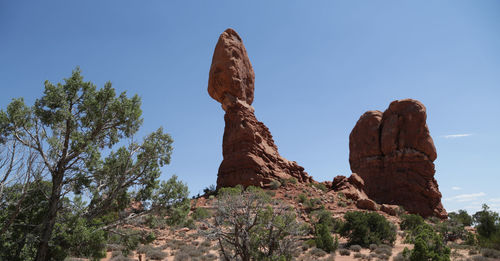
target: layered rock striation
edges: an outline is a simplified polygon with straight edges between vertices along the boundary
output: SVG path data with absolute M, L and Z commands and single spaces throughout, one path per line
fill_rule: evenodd
M 434 176 L 435 172 L 434 161 L 437 156 L 435 147 L 426 123 L 426 109 L 423 104 L 416 100 L 405 99 L 392 102 L 387 110 L 383 113 L 379 111 L 368 111 L 361 116 L 351 133 L 349 139 L 350 154 L 349 158 L 351 170 L 359 175 L 364 181 L 364 190 L 368 197 L 379 203 L 393 204 L 402 206 L 411 213 L 416 213 L 425 217 L 430 216 L 435 216 L 446 219 L 447 214 L 441 203 L 441 194 Z
M 252 185 L 264 187 L 274 180 L 296 178 L 298 182 L 307 183 L 313 181 L 301 166 L 280 156 L 278 149 L 269 130 L 263 123 L 258 121 L 254 114 L 254 109 L 251 105 L 254 98 L 254 87 L 255 77 L 253 69 L 240 36 L 232 29 L 227 29 L 220 36 L 214 52 L 209 75 L 208 92 L 211 97 L 221 103 L 224 113 L 225 126 L 223 140 L 223 160 L 219 168 L 217 182 L 217 188 L 239 185 L 248 186 Z

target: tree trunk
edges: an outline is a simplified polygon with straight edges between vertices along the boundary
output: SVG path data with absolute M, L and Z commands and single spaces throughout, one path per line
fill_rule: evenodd
M 50 257 L 48 256 L 49 250 L 49 243 L 55 223 L 59 206 L 60 198 L 62 187 L 63 173 L 65 172 L 60 171 L 56 171 L 52 178 L 52 190 L 50 199 L 48 212 L 42 224 L 42 234 L 41 232 L 40 242 L 35 260 L 38 261 L 48 261 Z

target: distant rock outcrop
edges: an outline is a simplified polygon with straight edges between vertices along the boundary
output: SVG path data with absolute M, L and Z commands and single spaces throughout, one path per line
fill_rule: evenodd
M 445 218 L 447 214 L 441 203 L 441 195 L 439 191 L 437 182 L 434 178 L 435 170 L 433 162 L 437 156 L 435 147 L 426 123 L 426 110 L 423 104 L 418 101 L 410 99 L 392 101 L 387 110 L 383 113 L 379 111 L 368 111 L 361 116 L 350 135 L 349 141 L 350 153 L 349 158 L 351 170 L 359 175 L 364 181 L 364 190 L 368 197 L 379 203 L 393 204 L 402 206 L 411 213 L 417 213 L 425 217 L 434 216 Z
M 251 105 L 254 97 L 254 73 L 245 48 L 239 35 L 232 29 L 228 29 L 221 34 L 215 49 L 209 76 L 208 91 L 211 97 L 221 103 L 225 113 L 225 125 L 223 141 L 223 160 L 219 168 L 217 182 L 217 187 L 234 186 L 240 184 L 244 186 L 259 186 L 264 187 L 274 180 L 296 178 L 298 182 L 312 182 L 310 178 L 303 168 L 293 161 L 289 161 L 279 155 L 277 147 L 274 143 L 271 133 L 265 125 L 257 120 L 254 114 L 254 109 Z

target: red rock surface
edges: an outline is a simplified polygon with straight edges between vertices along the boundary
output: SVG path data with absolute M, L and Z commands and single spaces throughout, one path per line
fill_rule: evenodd
M 311 182 L 312 180 L 301 166 L 280 156 L 271 134 L 267 127 L 256 119 L 252 105 L 254 89 L 254 73 L 245 48 L 240 37 L 233 29 L 227 29 L 220 37 L 215 49 L 210 72 L 208 90 L 210 96 L 222 104 L 223 108 L 226 112 L 224 117 L 225 121 L 225 127 L 223 141 L 223 160 L 219 168 L 217 183 L 217 187 L 234 186 L 240 184 L 246 186 L 251 185 L 265 187 L 273 180 L 285 179 L 294 177 L 299 182 Z
M 363 199 L 368 199 L 368 197 L 364 191 L 364 182 L 355 172 L 348 178 L 341 175 L 335 177 L 332 183 L 332 189 L 337 192 L 344 194 L 345 197 L 354 201 L 357 201 Z
M 410 99 L 393 101 L 384 113 L 377 111 L 369 111 L 362 115 L 351 132 L 349 141 L 350 153 L 349 159 L 352 171 L 358 174 L 365 182 L 364 190 L 369 197 L 379 203 L 393 204 L 402 206 L 411 213 L 417 213 L 425 217 L 434 216 L 445 218 L 447 214 L 441 203 L 441 195 L 439 191 L 437 182 L 434 178 L 435 170 L 433 162 L 437 156 L 435 147 L 426 123 L 426 110 L 423 104 L 418 101 Z
M 254 96 L 254 85 L 255 77 L 253 69 L 242 41 L 239 35 L 232 29 L 226 29 L 220 36 L 215 49 L 209 74 L 208 91 L 211 97 L 221 103 L 224 110 L 225 110 L 238 99 L 243 101 L 250 105 L 252 104 Z

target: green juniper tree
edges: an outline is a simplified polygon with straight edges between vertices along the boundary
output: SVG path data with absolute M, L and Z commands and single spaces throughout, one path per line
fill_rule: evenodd
M 7 107 L 5 111 L 0 111 L 0 141 L 14 140 L 19 144 L 34 151 L 43 163 L 48 175 L 44 178 L 50 183 L 45 212 L 40 219 L 41 224 L 35 260 L 42 261 L 51 259 L 49 243 L 53 235 L 57 218 L 62 208 L 63 200 L 68 192 L 89 194 L 90 202 L 82 216 L 91 219 L 115 213 L 124 208 L 126 203 L 132 198 L 139 201 L 151 198 L 154 190 L 158 185 L 158 178 L 160 174 L 160 167 L 169 163 L 172 149 L 172 139 L 160 129 L 146 137 L 142 143 L 138 143 L 132 139 L 142 123 L 140 106 L 141 102 L 139 96 L 127 97 L 126 92 L 117 95 L 109 82 L 100 89 L 90 82 L 84 82 L 78 67 L 64 83 L 52 84 L 46 80 L 44 94 L 31 107 L 27 106 L 22 98 L 14 99 Z M 116 144 L 124 139 L 130 139 L 129 144 L 114 151 L 108 152 Z M 107 158 L 102 160 L 102 152 L 110 153 Z

